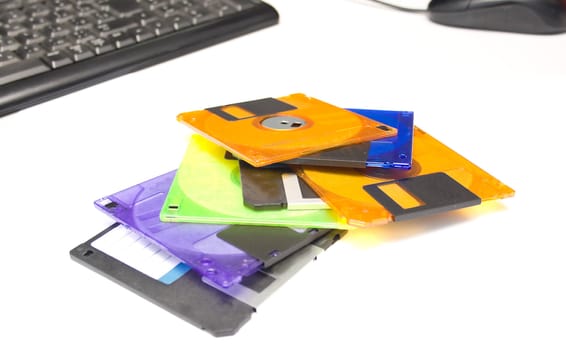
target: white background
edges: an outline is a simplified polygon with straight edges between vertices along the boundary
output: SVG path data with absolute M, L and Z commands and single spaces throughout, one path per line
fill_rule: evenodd
M 451 349 L 566 349 L 566 252 L 564 161 L 566 34 L 547 37 L 451 28 L 431 23 L 425 15 L 400 12 L 361 0 L 271 0 L 281 17 L 279 25 L 110 81 L 0 119 L 0 231 L 2 235 L 0 309 L 2 324 L 0 348 L 160 349 L 279 349 L 286 348 Z M 516 190 L 516 197 L 474 208 L 350 233 L 265 302 L 236 336 L 216 339 L 69 259 L 68 251 L 110 225 L 112 221 L 93 207 L 94 200 L 178 167 L 191 131 L 176 121 L 177 113 L 257 98 L 282 96 L 299 91 L 340 106 L 415 111 L 414 123 Z M 426 1 L 397 1 L 413 7 L 426 6 Z

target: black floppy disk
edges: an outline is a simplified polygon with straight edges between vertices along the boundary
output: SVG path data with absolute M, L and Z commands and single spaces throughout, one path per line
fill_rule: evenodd
M 235 284 L 228 288 L 223 288 L 206 279 L 203 283 L 202 276 L 193 269 L 134 231 L 121 224 L 115 223 L 84 243 L 79 245 L 70 251 L 71 257 L 76 261 L 108 278 L 188 322 L 218 337 L 233 335 L 248 321 L 259 305 L 310 261 L 314 260 L 316 256 L 328 248 L 345 234 L 345 230 L 332 230 L 315 241 L 278 263 L 244 278 L 239 284 Z

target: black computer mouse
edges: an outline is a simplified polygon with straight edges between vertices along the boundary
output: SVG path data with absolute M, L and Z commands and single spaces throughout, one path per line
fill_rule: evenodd
M 511 32 L 537 34 L 553 34 L 566 32 L 566 0 L 431 0 L 428 6 L 428 16 L 434 22 L 441 24 L 462 27 Z

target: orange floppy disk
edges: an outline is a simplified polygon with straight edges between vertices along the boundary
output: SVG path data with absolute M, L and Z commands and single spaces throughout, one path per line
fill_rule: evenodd
M 396 129 L 358 114 L 302 94 L 293 94 L 288 96 L 277 98 L 269 98 L 209 108 L 204 110 L 182 113 L 177 116 L 179 121 L 229 151 L 237 157 L 257 167 L 292 159 L 300 156 L 335 147 L 369 141 L 396 135 Z

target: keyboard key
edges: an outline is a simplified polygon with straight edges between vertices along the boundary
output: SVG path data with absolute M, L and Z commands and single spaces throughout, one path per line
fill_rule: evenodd
M 58 24 L 62 24 L 67 22 L 74 18 L 73 12 L 62 9 L 59 9 L 52 13 L 51 18 Z
M 160 7 L 154 12 L 159 16 L 165 18 L 171 17 L 182 14 L 182 10 L 180 10 L 177 8 L 170 6 L 166 5 L 161 7 Z
M 191 17 L 179 16 L 170 19 L 173 24 L 174 29 L 176 30 L 180 30 L 190 26 L 193 25 L 193 21 Z
M 63 49 L 72 44 L 65 38 L 54 38 L 46 41 L 42 43 L 43 48 L 48 52 L 58 51 Z
M 30 6 L 37 3 L 44 2 L 47 0 L 26 0 L 24 3 L 25 6 Z
M 16 9 L 22 6 L 23 5 L 23 1 L 21 0 L 10 0 L 8 1 L 0 2 L 0 13 L 4 13 L 6 11 L 13 10 L 11 9 Z
M 132 19 L 133 19 L 142 26 L 146 26 L 151 23 L 158 21 L 159 19 L 157 16 L 150 12 L 146 12 L 144 11 L 132 17 Z
M 77 6 L 77 13 L 79 17 L 88 17 L 96 13 L 98 11 L 89 3 L 79 3 Z
M 26 9 L 26 14 L 30 17 L 34 17 L 32 18 L 38 17 L 42 17 L 46 16 L 51 12 L 50 8 L 43 4 L 34 4 Z
M 93 32 L 86 30 L 77 30 L 79 31 L 75 31 L 69 40 L 74 43 L 78 44 L 82 44 L 95 39 L 97 37 Z
M 69 24 L 74 31 L 89 29 L 93 27 L 93 23 L 88 19 L 84 17 L 78 17 L 73 19 L 69 22 Z
M 41 60 L 37 59 L 21 61 L 6 66 L 0 67 L 0 85 L 6 84 L 42 73 L 46 72 L 50 70 L 48 66 L 44 64 Z
M 0 23 L 2 22 L 8 24 L 20 23 L 26 20 L 28 18 L 27 17 L 22 11 L 18 10 L 12 10 L 7 12 L 0 15 Z
M 70 34 L 71 32 L 70 28 L 62 26 L 63 25 L 51 25 L 45 28 L 44 27 L 43 33 L 49 38 L 53 38 L 64 37 Z
M 27 29 L 23 24 L 19 23 L 16 24 L 8 25 L 1 27 L 0 28 L 0 35 L 2 35 L 10 37 L 14 37 L 18 35 L 27 31 Z
M 43 48 L 38 45 L 25 45 L 27 46 L 22 46 L 18 48 L 15 52 L 21 59 L 28 59 L 41 57 L 44 53 L 45 52 Z
M 146 3 L 149 4 L 149 8 L 150 10 L 154 10 L 169 3 L 167 0 L 147 0 Z
M 233 7 L 231 7 L 223 3 L 213 3 L 206 6 L 209 11 L 213 13 L 215 13 L 219 16 L 223 16 L 230 13 L 234 11 Z
M 173 23 L 169 23 L 165 21 L 158 21 L 153 23 L 152 24 L 152 25 L 154 32 L 156 36 L 164 35 L 170 33 L 174 31 Z
M 136 42 L 141 42 L 151 38 L 155 37 L 155 33 L 151 31 L 147 28 L 139 27 L 141 28 L 137 28 L 131 29 L 127 32 L 129 36 L 135 38 Z
M 213 11 L 207 8 L 202 8 L 197 10 L 193 10 L 190 12 L 193 17 L 193 22 L 194 24 L 198 24 L 203 23 L 209 20 L 217 17 L 217 14 Z
M 102 37 L 106 37 L 119 32 L 123 32 L 138 26 L 138 23 L 131 19 L 125 18 L 119 18 L 100 25 L 97 28 L 97 29 Z
M 42 57 L 43 62 L 48 65 L 53 69 L 59 68 L 66 65 L 73 63 L 73 60 L 69 57 L 58 51 L 53 51 L 55 52 L 50 52 L 45 55 L 47 56 Z
M 67 51 L 72 58 L 75 62 L 83 60 L 91 57 L 95 55 L 93 51 L 91 51 L 89 47 L 85 45 L 81 44 L 76 44 L 78 45 L 73 45 L 67 48 Z
M 16 40 L 12 38 L 7 37 L 5 38 L 0 38 L 0 53 L 5 52 L 15 51 L 20 45 L 20 43 L 16 41 Z
M 108 39 L 104 38 L 99 38 L 89 41 L 88 45 L 92 48 L 96 55 L 100 55 L 114 50 L 116 49 L 114 42 Z
M 5 53 L 0 52 L 0 67 L 5 66 L 7 66 L 17 62 L 21 60 L 13 53 L 11 52 L 3 52 Z
M 26 26 L 33 31 L 37 31 L 42 29 L 50 25 L 51 23 L 47 18 L 43 17 L 32 17 L 27 21 L 25 23 Z
M 26 45 L 30 45 L 39 43 L 45 40 L 45 36 L 37 32 L 26 32 L 24 33 L 20 33 L 16 38 L 21 44 Z
M 107 12 L 96 12 L 93 16 L 94 20 L 95 18 L 95 23 L 98 25 L 106 23 L 116 19 L 111 13 Z
M 132 45 L 132 44 L 136 43 L 136 41 L 134 37 L 130 36 L 125 33 L 114 33 L 111 38 L 114 42 L 115 45 L 118 49 L 121 48 Z
M 55 10 L 65 10 L 69 11 L 73 9 L 73 3 L 69 1 L 63 0 L 53 0 L 53 2 Z
M 109 0 L 107 4 L 108 4 L 109 8 L 115 12 L 121 17 L 130 16 L 134 14 L 138 13 L 142 11 L 142 9 L 139 5 L 136 0 Z
M 229 4 L 233 7 L 238 11 L 241 11 L 248 8 L 251 8 L 253 5 L 254 4 L 249 1 L 245 0 L 225 0 L 225 2 Z

